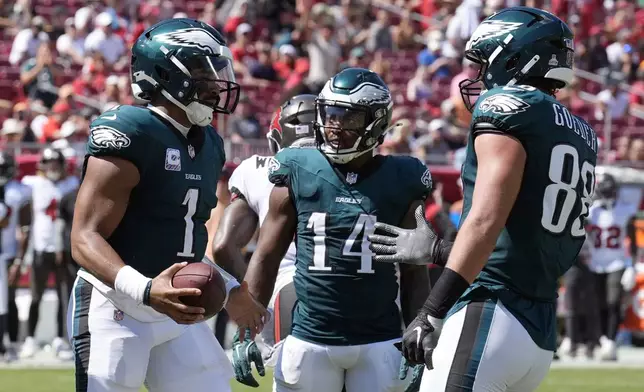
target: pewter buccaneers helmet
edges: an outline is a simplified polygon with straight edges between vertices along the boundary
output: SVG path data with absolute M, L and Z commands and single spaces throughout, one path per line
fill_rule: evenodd
M 273 116 L 267 136 L 269 143 L 269 148 L 272 154 L 276 154 L 281 149 L 292 146 L 303 147 L 315 147 L 315 136 L 313 125 L 315 118 L 315 104 L 316 96 L 309 94 L 301 94 L 290 99 L 279 107 Z
M 567 86 L 573 79 L 572 67 L 574 54 L 573 33 L 565 23 L 551 13 L 539 9 L 527 7 L 511 7 L 498 12 L 487 18 L 477 27 L 466 46 L 465 57 L 481 66 L 478 75 L 475 79 L 466 79 L 460 83 L 461 94 L 467 108 L 471 111 L 475 100 L 481 93 L 481 88 L 490 89 L 499 86 L 521 84 L 528 84 L 536 79 L 549 79 L 557 89 Z
M 165 98 L 185 111 L 190 122 L 196 125 L 203 126 L 210 124 L 213 119 L 213 112 L 229 114 L 233 112 L 238 102 L 240 86 L 236 83 L 232 63 L 232 54 L 223 37 L 216 29 L 200 21 L 180 18 L 162 21 L 151 27 L 139 36 L 132 49 L 131 72 L 133 94 L 136 98 L 145 101 L 149 101 L 158 94 L 162 94 Z

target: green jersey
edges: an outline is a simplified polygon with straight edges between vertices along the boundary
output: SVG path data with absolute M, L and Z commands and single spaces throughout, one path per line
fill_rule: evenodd
M 399 226 L 413 201 L 424 199 L 431 188 L 431 177 L 427 168 L 416 158 L 399 156 L 377 156 L 369 169 L 362 173 L 343 173 L 333 166 L 319 150 L 290 148 L 280 151 L 269 164 L 269 180 L 279 186 L 288 186 L 297 214 L 295 291 L 298 299 L 294 312 L 292 334 L 301 339 L 327 345 L 358 345 L 394 339 L 401 337 L 401 318 L 397 304 L 398 286 L 395 265 L 387 263 L 373 263 L 367 236 L 375 231 L 373 224 L 377 221 Z
M 477 159 L 474 147 L 474 138 L 481 133 L 501 132 L 513 137 L 522 143 L 527 155 L 521 187 L 506 224 L 486 265 L 471 287 L 452 311 L 459 310 L 465 303 L 491 298 L 500 300 L 522 324 L 541 348 L 555 350 L 556 303 L 558 280 L 573 264 L 585 239 L 584 220 L 588 214 L 595 183 L 594 172 L 597 156 L 597 140 L 595 132 L 584 120 L 574 116 L 561 104 L 552 97 L 530 86 L 504 86 L 487 91 L 478 99 L 473 112 L 472 127 L 462 172 L 464 190 L 463 221 L 470 210 L 477 172 Z
M 129 106 L 119 106 L 98 116 L 91 125 L 86 157 L 117 157 L 130 161 L 137 167 L 140 177 L 138 185 L 132 190 L 126 211 L 121 222 L 107 241 L 126 263 L 148 277 L 154 277 L 174 263 L 184 261 L 193 262 L 202 261 L 208 239 L 205 224 L 217 202 L 216 187 L 225 160 L 222 139 L 211 126 L 203 127 L 193 126 L 186 137 L 165 119 L 148 108 Z

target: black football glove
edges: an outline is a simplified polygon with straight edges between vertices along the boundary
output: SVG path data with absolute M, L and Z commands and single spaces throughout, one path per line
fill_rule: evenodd
M 444 320 L 432 317 L 421 311 L 417 317 L 408 325 L 402 336 L 402 353 L 409 363 L 414 365 L 419 364 L 424 364 L 430 371 L 433 367 L 432 358 L 433 351 L 437 344 L 441 333 Z
M 447 243 L 440 239 L 438 237 L 424 217 L 422 204 L 415 209 L 416 229 L 404 229 L 383 223 L 377 222 L 374 224 L 376 230 L 381 230 L 389 235 L 379 235 L 373 234 L 368 236 L 370 250 L 375 253 L 373 260 L 380 262 L 387 262 L 420 265 L 435 263 L 443 265 L 445 262 L 440 262 L 442 250 Z
M 252 369 L 251 362 L 254 363 L 259 375 L 263 377 L 265 374 L 265 370 L 261 353 L 254 340 L 250 340 L 251 333 L 249 329 L 245 329 L 243 338 L 240 339 L 239 329 L 236 333 L 233 339 L 232 362 L 236 380 L 245 385 L 256 388 L 260 385 L 255 379 L 252 374 Z

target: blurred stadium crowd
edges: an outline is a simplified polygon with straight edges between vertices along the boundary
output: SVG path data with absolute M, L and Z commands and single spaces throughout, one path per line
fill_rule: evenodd
M 242 98 L 233 116 L 216 118 L 217 128 L 226 141 L 227 157 L 233 166 L 254 153 L 269 155 L 265 137 L 272 112 L 286 99 L 300 93 L 317 93 L 328 79 L 345 66 L 363 66 L 379 73 L 389 85 L 395 99 L 394 120 L 402 124 L 387 136 L 379 152 L 386 154 L 412 154 L 441 171 L 433 199 L 428 203 L 426 215 L 444 236 L 454 236 L 461 211 L 457 181 L 471 116 L 463 104 L 457 84 L 477 71 L 462 55 L 466 41 L 483 18 L 507 6 L 525 5 L 547 9 L 567 21 L 576 34 L 575 51 L 578 78 L 571 86 L 558 92 L 558 99 L 590 122 L 602 140 L 601 157 L 603 164 L 644 169 L 644 9 L 642 0 L 344 0 L 329 1 L 311 0 L 280 1 L 264 0 L 187 0 L 179 3 L 166 0 L 0 0 L 0 147 L 18 157 L 21 175 L 32 173 L 41 150 L 46 144 L 58 148 L 71 160 L 82 157 L 90 120 L 115 104 L 135 104 L 130 91 L 129 48 L 139 34 L 159 20 L 187 16 L 207 22 L 225 34 L 234 56 L 238 83 L 242 84 Z

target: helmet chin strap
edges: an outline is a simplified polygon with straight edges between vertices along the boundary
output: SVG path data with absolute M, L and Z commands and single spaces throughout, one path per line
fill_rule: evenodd
M 375 151 L 376 144 L 371 148 L 366 150 L 360 151 L 350 152 L 352 153 L 337 154 L 331 151 L 324 151 L 326 147 L 323 145 L 323 151 L 328 158 L 334 163 L 339 164 L 345 164 L 365 154 L 371 152 L 373 155 L 374 149 Z
M 161 92 L 168 100 L 183 110 L 186 114 L 189 121 L 193 124 L 199 126 L 207 126 L 212 122 L 214 110 L 213 109 L 198 102 L 190 102 L 187 106 L 181 103 L 176 99 L 168 92 L 164 89 L 162 89 Z

